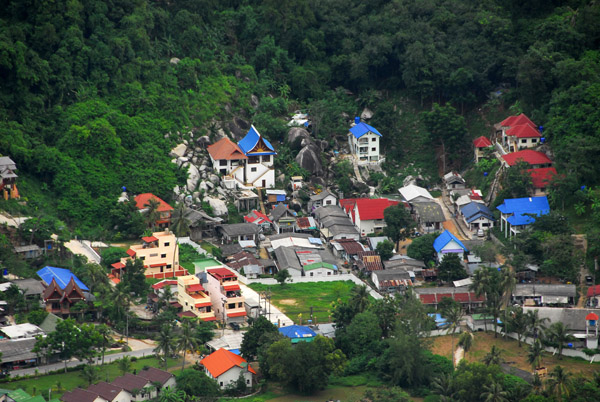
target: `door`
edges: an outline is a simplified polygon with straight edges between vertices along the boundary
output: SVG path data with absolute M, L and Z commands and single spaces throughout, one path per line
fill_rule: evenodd
M 264 178 L 262 181 L 262 187 L 265 188 L 266 188 L 266 181 Z

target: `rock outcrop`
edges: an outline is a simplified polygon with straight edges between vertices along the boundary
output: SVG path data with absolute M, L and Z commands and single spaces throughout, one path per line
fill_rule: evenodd
M 321 151 L 319 146 L 314 143 L 310 142 L 309 144 L 302 148 L 296 157 L 295 160 L 301 167 L 309 171 L 311 174 L 320 176 L 323 172 L 323 168 L 320 156 Z

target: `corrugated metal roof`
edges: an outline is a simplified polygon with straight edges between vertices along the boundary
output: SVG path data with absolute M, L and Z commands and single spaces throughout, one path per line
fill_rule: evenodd
M 357 138 L 361 137 L 369 132 L 371 132 L 381 137 L 382 135 L 378 130 L 364 122 L 361 122 L 355 125 L 356 126 L 351 127 L 349 131 Z
M 251 151 L 251 155 L 272 155 L 276 154 L 274 148 L 266 138 L 262 137 L 253 125 L 252 125 L 248 133 L 243 139 L 238 142 L 238 146 L 241 148 L 245 155 L 248 155 Z M 265 145 L 271 152 L 252 152 L 261 139 Z
M 436 252 L 440 252 L 443 248 L 445 246 L 451 241 L 454 240 L 463 250 L 468 251 L 466 247 L 463 244 L 457 237 L 447 230 L 446 229 L 443 233 L 436 238 L 433 245 Z

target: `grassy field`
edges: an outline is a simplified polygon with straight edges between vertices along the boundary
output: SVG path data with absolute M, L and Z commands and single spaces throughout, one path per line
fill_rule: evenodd
M 480 361 L 489 351 L 493 344 L 502 351 L 502 358 L 510 365 L 526 371 L 531 372 L 531 366 L 527 361 L 528 344 L 523 343 L 521 348 L 518 347 L 518 342 L 510 338 L 503 339 L 500 335 L 495 339 L 493 332 L 475 332 L 473 345 L 470 351 L 466 353 L 465 359 L 470 362 Z M 562 359 L 545 352 L 542 362 L 542 366 L 547 367 L 549 371 L 557 365 L 561 366 L 573 374 L 579 373 L 589 376 L 600 369 L 600 363 L 595 363 L 591 364 L 583 359 L 572 358 L 563 356 Z M 433 338 L 432 352 L 446 357 L 450 358 L 451 342 L 451 336 L 442 336 Z M 458 343 L 458 335 L 456 335 L 454 344 Z
M 82 375 L 80 370 L 63 373 L 53 374 L 17 380 L 10 382 L 0 382 L 0 388 L 7 389 L 18 389 L 20 388 L 33 395 L 38 394 L 48 395 L 48 390 L 52 389 L 52 398 L 59 398 L 66 392 L 78 387 L 86 388 L 88 384 Z M 100 380 L 110 381 L 121 375 L 116 363 L 109 363 L 100 369 Z M 162 363 L 159 367 L 159 362 L 156 357 L 138 359 L 138 360 L 132 363 L 132 369 L 138 371 L 142 370 L 145 366 L 163 368 Z M 178 367 L 181 363 L 181 359 L 168 359 L 168 367 Z
M 331 303 L 340 299 L 344 301 L 348 299 L 351 289 L 356 285 L 350 281 L 334 281 L 331 282 L 297 283 L 281 285 L 267 285 L 252 283 L 249 287 L 258 292 L 262 292 L 269 289 L 272 293 L 272 303 L 280 309 L 291 319 L 296 323 L 300 323 L 299 314 L 302 314 L 302 320 L 304 324 L 310 317 L 310 309 L 312 306 L 314 319 L 317 323 L 326 322 L 330 322 L 329 312 L 331 309 Z

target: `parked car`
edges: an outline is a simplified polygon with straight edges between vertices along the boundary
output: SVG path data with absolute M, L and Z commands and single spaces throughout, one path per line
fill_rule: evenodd
M 477 233 L 477 237 L 484 237 L 485 235 L 485 231 L 482 229 L 478 229 Z
M 230 326 L 233 330 L 237 331 L 240 330 L 240 325 L 238 323 L 232 322 L 228 324 L 230 325 Z
M 594 281 L 592 276 L 589 275 L 585 277 L 586 283 L 586 285 L 591 286 L 595 285 L 594 284 Z

